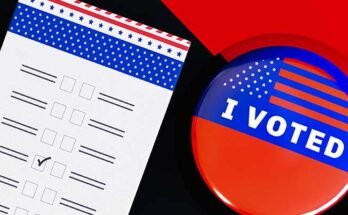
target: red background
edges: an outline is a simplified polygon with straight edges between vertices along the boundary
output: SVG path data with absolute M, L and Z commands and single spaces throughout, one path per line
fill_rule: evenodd
M 235 56 L 252 49 L 273 45 L 290 45 L 308 49 L 316 52 L 332 61 L 348 74 L 348 33 L 347 27 L 348 19 L 348 2 L 344 0 L 318 1 L 319 0 L 295 0 L 289 1 L 271 0 L 255 1 L 216 0 L 212 1 L 190 0 L 162 0 L 172 11 L 201 41 L 213 54 L 222 53 L 228 61 Z M 221 53 L 234 44 L 232 55 L 230 52 Z M 323 44 L 319 48 L 317 44 Z

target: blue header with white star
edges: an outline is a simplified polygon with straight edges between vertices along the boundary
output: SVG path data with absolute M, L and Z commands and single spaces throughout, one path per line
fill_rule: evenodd
M 167 56 L 146 48 L 156 46 L 156 50 L 161 50 L 165 47 L 154 40 L 145 41 L 141 36 L 137 38 L 139 45 L 137 45 L 102 32 L 68 20 L 21 3 L 19 3 L 14 14 L 14 17 L 10 25 L 10 32 L 14 33 L 35 41 L 60 50 L 76 56 L 112 69 L 164 88 L 170 90 L 174 89 L 183 66 L 183 62 L 168 55 L 171 54 L 177 58 L 182 56 L 181 52 L 174 52 L 170 47 L 166 49 Z M 39 6 L 47 7 L 51 10 L 64 14 L 68 13 L 70 17 L 76 16 L 75 12 L 67 8 L 50 5 L 46 2 L 41 2 Z M 131 40 L 134 36 L 130 31 L 126 32 L 121 28 L 117 29 L 113 26 L 106 26 L 102 23 L 98 24 L 100 29 L 107 28 L 108 31 L 121 35 L 127 34 L 126 36 Z M 83 22 L 86 18 L 83 15 L 79 15 L 78 19 Z M 88 18 L 89 24 L 94 24 L 97 20 Z M 35 0 L 31 0 L 34 4 Z

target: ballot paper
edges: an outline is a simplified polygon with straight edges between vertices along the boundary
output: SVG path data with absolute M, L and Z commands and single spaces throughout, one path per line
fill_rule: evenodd
M 0 214 L 29 215 L 75 215 L 80 214 L 99 215 L 128 214 L 173 92 L 189 48 L 191 42 L 137 22 L 78 1 L 66 0 L 19 0 L 0 55 L 0 194 Z

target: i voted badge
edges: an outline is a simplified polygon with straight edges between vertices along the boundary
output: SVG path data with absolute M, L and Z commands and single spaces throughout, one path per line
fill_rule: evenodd
M 346 195 L 348 188 L 348 113 L 347 76 L 331 62 L 312 52 L 298 48 L 286 47 L 269 47 L 244 54 L 231 62 L 219 73 L 206 90 L 200 101 L 193 119 L 192 130 L 192 142 L 196 163 L 203 178 L 214 194 L 228 206 L 243 214 L 317 214 L 327 209 Z

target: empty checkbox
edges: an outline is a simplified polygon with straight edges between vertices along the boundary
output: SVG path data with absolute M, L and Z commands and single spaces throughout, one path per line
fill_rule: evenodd
M 57 132 L 46 128 L 43 133 L 41 140 L 41 142 L 52 146 L 53 144 L 54 146 L 55 137 L 56 139 Z
M 79 110 L 74 109 L 71 115 L 70 122 L 75 125 L 82 126 L 85 116 L 85 113 Z
M 60 149 L 68 152 L 72 152 L 75 145 L 76 139 L 65 135 L 62 140 L 60 147 Z
M 91 100 L 93 96 L 95 88 L 95 86 L 85 83 L 83 83 L 81 88 L 80 91 L 79 96 L 86 99 Z
M 29 213 L 29 211 L 25 209 L 17 207 L 15 210 L 14 215 L 28 215 Z
M 41 198 L 41 201 L 48 204 L 53 205 L 54 202 L 56 198 L 57 192 L 48 188 L 45 188 Z
M 66 167 L 67 166 L 58 162 L 54 162 L 54 165 L 53 166 L 50 174 L 55 177 L 58 178 L 62 179 L 65 173 Z
M 66 106 L 62 104 L 55 102 L 53 105 L 50 116 L 60 119 L 63 119 L 66 109 Z
M 23 188 L 22 193 L 24 195 L 28 197 L 34 198 L 38 187 L 38 185 L 32 182 L 28 181 L 26 181 Z
M 46 158 L 44 157 L 39 155 L 35 155 L 34 159 L 33 160 L 32 165 L 31 167 L 36 170 L 42 172 L 43 172 L 46 166 L 46 163 L 48 162 L 40 163 L 38 162 L 41 161 L 42 161 Z
M 72 93 L 75 86 L 76 81 L 75 79 L 70 77 L 64 76 L 61 83 L 60 88 L 62 90 L 66 92 Z

